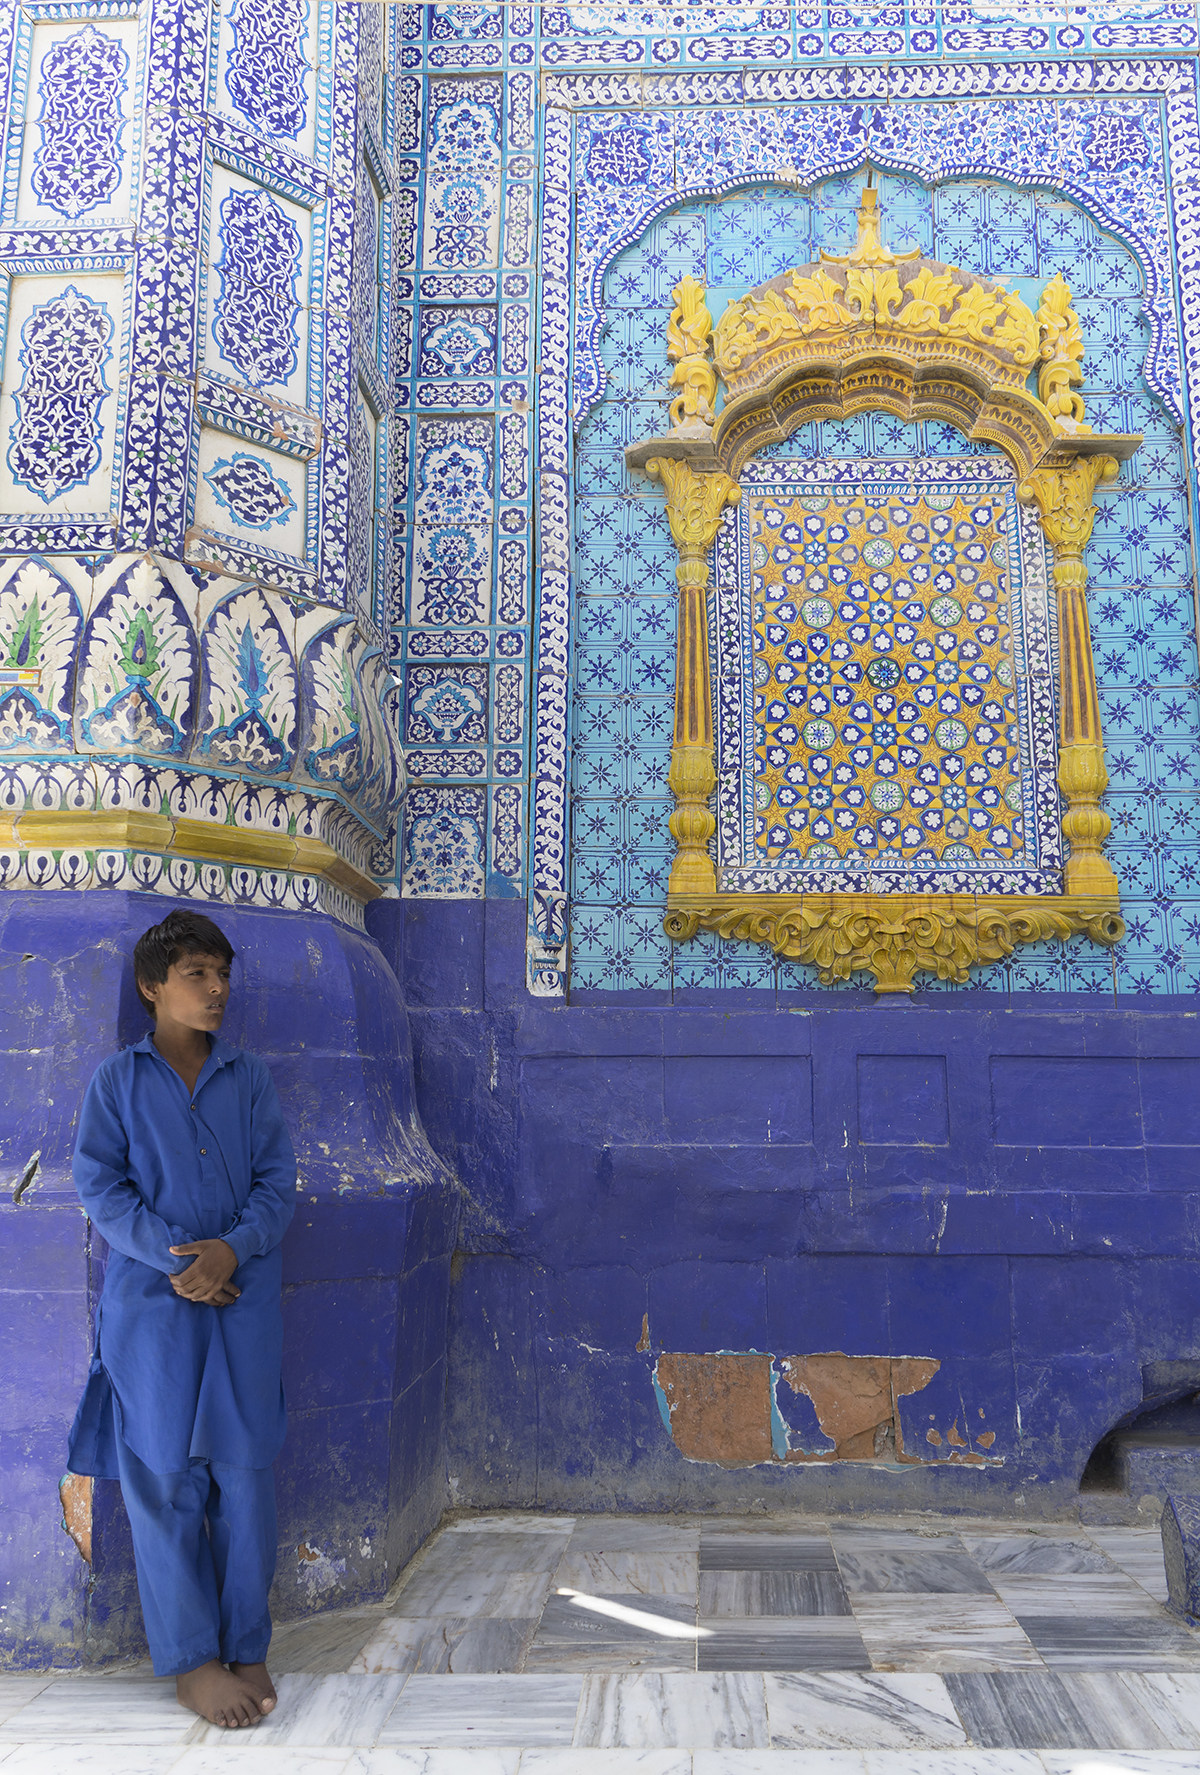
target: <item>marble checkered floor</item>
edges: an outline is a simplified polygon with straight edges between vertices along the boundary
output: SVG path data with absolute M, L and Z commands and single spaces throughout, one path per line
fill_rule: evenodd
M 146 1668 L 100 1676 L 0 1677 L 0 1775 L 586 1775 L 1081 1775 L 1200 1773 L 1200 1639 L 1168 1614 L 1158 1530 L 1058 1526 L 1027 1531 L 994 1522 L 828 1522 L 779 1515 L 755 1519 L 540 1517 L 515 1513 L 463 1520 L 433 1537 L 382 1604 L 281 1627 L 271 1649 L 280 1709 L 253 1731 L 226 1734 L 188 1716 Z

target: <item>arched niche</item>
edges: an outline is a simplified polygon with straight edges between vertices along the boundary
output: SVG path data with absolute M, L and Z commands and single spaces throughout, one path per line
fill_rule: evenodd
M 1036 314 L 999 283 L 916 254 L 897 258 L 880 242 L 875 192 L 864 191 L 857 244 L 849 254 L 795 267 L 728 305 L 714 329 L 700 283 L 687 277 L 677 286 L 666 341 L 672 372 L 671 432 L 627 447 L 627 462 L 663 483 L 678 560 L 679 614 L 670 829 L 676 843 L 664 929 L 682 942 L 702 930 L 765 943 L 784 956 L 816 963 L 825 982 L 868 970 L 880 992 L 910 992 L 919 969 L 963 983 L 971 967 L 1003 959 L 1020 943 L 1084 933 L 1097 943 L 1113 944 L 1122 934 L 1116 878 L 1102 851 L 1110 824 L 1099 802 L 1106 783 L 1086 602 L 1084 549 L 1092 528 L 1095 490 L 1137 448 L 1140 438 L 1091 433 L 1078 391 L 1083 338 L 1061 276 L 1047 286 Z M 1012 493 L 1040 522 L 1051 564 L 1059 665 L 1057 758 L 1065 857 L 1057 876 L 1007 891 L 978 892 L 940 864 L 923 875 L 897 866 L 880 889 L 869 866 L 847 893 L 819 876 L 725 870 L 714 856 L 714 681 L 709 642 L 710 553 L 729 507 L 741 507 L 741 478 L 766 445 L 786 440 L 801 425 L 874 408 L 908 421 L 935 418 L 1002 452 L 1012 471 Z

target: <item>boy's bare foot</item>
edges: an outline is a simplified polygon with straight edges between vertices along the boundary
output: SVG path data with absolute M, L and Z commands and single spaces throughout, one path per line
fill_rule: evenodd
M 250 1686 L 259 1703 L 262 1714 L 266 1714 L 272 1711 L 277 1701 L 277 1694 L 265 1662 L 241 1663 L 233 1662 L 228 1668 Z
M 219 1726 L 236 1729 L 251 1726 L 259 1720 L 265 1710 L 260 1704 L 256 1686 L 215 1659 L 177 1677 L 177 1698 L 179 1703 Z

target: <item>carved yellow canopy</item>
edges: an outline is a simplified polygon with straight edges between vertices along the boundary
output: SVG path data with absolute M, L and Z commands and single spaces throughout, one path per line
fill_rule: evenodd
M 736 477 L 744 463 L 766 443 L 783 438 L 805 421 L 835 419 L 869 408 L 881 408 L 905 420 L 946 419 L 971 438 L 999 445 L 1023 476 L 1042 460 L 1063 429 L 1051 409 L 1025 385 L 1044 343 L 1040 320 L 1018 296 L 990 279 L 913 254 L 897 256 L 879 244 L 876 189 L 867 188 L 859 214 L 859 239 L 853 252 L 791 269 L 727 306 L 715 330 L 714 364 L 726 390 L 726 402 L 713 430 L 713 445 L 725 471 Z

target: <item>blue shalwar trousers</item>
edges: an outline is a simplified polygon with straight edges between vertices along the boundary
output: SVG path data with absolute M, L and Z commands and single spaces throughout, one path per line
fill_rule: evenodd
M 139 1593 L 155 1674 L 178 1675 L 213 1659 L 249 1664 L 264 1661 L 271 1636 L 268 1595 L 275 1568 L 277 1531 L 273 1470 L 239 1467 L 194 1458 L 183 1472 L 153 1473 L 118 1434 L 116 1448 L 121 1488 L 131 1526 Z

